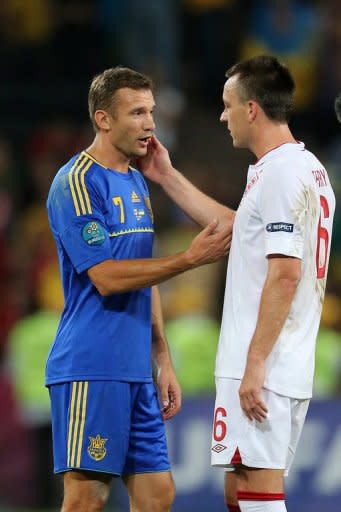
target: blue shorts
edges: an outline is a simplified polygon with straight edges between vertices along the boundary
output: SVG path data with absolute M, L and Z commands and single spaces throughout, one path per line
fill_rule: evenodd
M 164 423 L 161 414 L 155 387 L 153 383 L 135 383 L 112 381 L 81 381 L 50 385 L 50 390 L 55 474 L 76 469 L 109 473 L 115 475 L 166 471 L 170 471 Z

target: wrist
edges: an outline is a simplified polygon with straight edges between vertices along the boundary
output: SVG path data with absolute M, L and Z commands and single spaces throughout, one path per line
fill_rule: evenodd
M 164 337 L 158 341 L 153 340 L 152 353 L 152 359 L 154 363 L 158 366 L 160 366 L 171 365 L 171 361 L 167 343 Z
M 153 359 L 153 363 L 159 372 L 162 371 L 162 372 L 171 370 L 173 368 L 171 360 L 168 358 L 159 358 L 159 357 Z
M 184 260 L 184 266 L 183 264 L 184 270 L 184 271 L 196 268 L 197 264 L 197 262 L 192 250 L 191 251 L 191 247 L 190 247 L 187 249 L 182 253 L 181 254 Z
M 166 192 L 170 187 L 171 189 L 175 176 L 176 178 L 176 171 L 174 167 L 170 164 L 165 166 L 162 174 L 160 178 L 160 185 Z

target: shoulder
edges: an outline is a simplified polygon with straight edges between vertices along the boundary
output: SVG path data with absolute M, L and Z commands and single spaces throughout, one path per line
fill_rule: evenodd
M 59 209 L 71 207 L 75 209 L 78 215 L 86 212 L 89 209 L 90 197 L 96 193 L 98 177 L 98 173 L 94 172 L 98 165 L 83 152 L 72 157 L 64 166 L 59 169 L 52 183 L 48 197 L 47 204 L 48 208 L 53 210 L 57 205 Z
M 307 165 L 305 152 L 298 152 L 295 155 L 289 152 L 276 156 L 263 164 L 263 182 L 264 186 L 274 187 L 276 189 L 283 187 L 296 185 L 297 186 L 302 186 L 311 180 L 311 173 Z
M 74 186 L 78 187 L 82 187 L 86 185 L 90 186 L 95 185 L 98 180 L 99 174 L 98 172 L 95 172 L 99 166 L 96 161 L 92 158 L 85 152 L 80 153 L 70 161 L 71 163 L 68 168 L 68 179 L 70 187 Z

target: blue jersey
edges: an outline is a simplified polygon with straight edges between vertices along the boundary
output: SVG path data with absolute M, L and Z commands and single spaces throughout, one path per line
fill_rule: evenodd
M 57 247 L 65 300 L 65 304 L 54 343 L 48 357 L 46 371 L 46 384 L 83 380 L 116 380 L 136 382 L 151 382 L 151 289 L 147 288 L 125 293 L 116 293 L 106 297 L 101 296 L 88 277 L 87 269 L 105 260 L 151 258 L 153 241 L 153 219 L 148 190 L 141 173 L 130 168 L 127 174 L 103 167 L 85 151 L 71 159 L 57 174 L 52 184 L 47 201 L 48 216 L 51 228 Z

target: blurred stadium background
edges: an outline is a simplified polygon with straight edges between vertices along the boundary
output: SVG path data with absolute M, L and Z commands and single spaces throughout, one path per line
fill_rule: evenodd
M 56 254 L 47 223 L 45 201 L 50 183 L 59 166 L 90 142 L 92 134 L 87 117 L 87 91 L 91 77 L 105 68 L 120 64 L 133 67 L 152 76 L 155 82 L 157 134 L 168 147 L 177 167 L 208 193 L 230 206 L 237 208 L 245 184 L 246 167 L 252 160 L 251 154 L 233 149 L 225 128 L 219 124 L 225 70 L 238 59 L 265 52 L 275 54 L 290 66 L 297 81 L 296 111 L 291 124 L 294 134 L 318 155 L 329 171 L 337 197 L 341 201 L 341 126 L 337 123 L 333 108 L 334 99 L 341 86 L 341 1 L 334 0 L 0 0 L 0 54 L 1 70 L 0 93 L 0 315 L 1 366 L 0 371 L 0 511 L 57 510 L 61 499 L 60 481 L 52 473 L 48 395 L 43 385 L 45 358 L 55 332 L 62 303 Z M 161 286 L 167 330 L 175 364 L 185 397 L 183 412 L 169 424 L 169 443 L 178 493 L 173 510 L 177 512 L 225 510 L 222 495 L 222 472 L 209 467 L 210 429 L 214 388 L 213 375 L 214 360 L 224 288 L 226 261 L 180 276 Z M 318 344 L 315 394 L 294 469 L 288 481 L 288 503 L 290 512 L 326 510 L 336 512 L 341 510 L 341 231 L 341 215 L 337 209 L 327 294 Z M 157 233 L 156 253 L 161 255 L 181 250 L 197 230 L 171 203 L 157 187 L 151 187 Z M 108 511 L 127 511 L 120 482 L 114 482 Z

